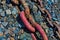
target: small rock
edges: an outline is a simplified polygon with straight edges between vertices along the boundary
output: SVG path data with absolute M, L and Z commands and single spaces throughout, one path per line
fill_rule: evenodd
M 49 35 L 51 38 L 54 34 L 52 30 L 51 32 L 49 29 Z
M 16 40 L 12 37 L 10 37 L 10 40 Z
M 28 39 L 24 37 L 24 39 L 22 40 L 26 40 Z
M 5 0 L 0 3 L 5 4 L 6 4 L 6 1 Z
M 57 21 L 57 18 L 52 18 L 53 21 Z
M 11 3 L 11 0 L 6 0 L 6 3 L 9 4 Z
M 54 0 L 55 3 L 58 3 L 58 0 Z
M 18 5 L 19 4 L 18 0 L 12 0 L 12 2 Z
M 24 30 L 22 28 L 21 31 L 22 35 L 24 32 Z
M 5 29 L 5 33 L 3 34 L 8 34 L 9 30 Z
M 11 10 L 7 9 L 6 12 L 6 14 L 11 14 Z
M 10 40 L 10 38 L 7 38 L 7 40 Z
M 18 15 L 17 14 L 12 16 L 14 16 L 15 19 Z
M 4 18 L 2 16 L 0 21 L 3 22 L 4 20 Z
M 18 24 L 19 28 L 21 28 L 23 26 L 20 24 Z
M 0 40 L 5 40 L 4 36 L 0 36 Z
M 1 28 L 4 28 L 4 26 L 2 25 L 0 25 Z
M 14 6 L 11 4 L 6 5 L 10 8 L 12 8 Z
M 4 11 L 6 11 L 8 8 L 6 4 L 4 5 L 3 6 Z
M 2 22 L 3 27 L 4 26 L 7 26 L 8 22 Z
M 54 29 L 50 28 L 49 27 L 50 31 L 54 31 L 52 30 Z
M 13 8 L 12 10 L 12 14 L 17 14 L 17 12 L 18 12 L 16 8 Z
M 3 31 L 3 28 L 0 28 L 0 31 Z
M 0 9 L 0 13 L 1 12 L 4 10 Z
M 41 12 L 39 10 L 38 13 L 40 16 L 41 18 Z
M 0 23 L 1 25 L 1 20 Z
M 36 12 L 37 12 L 38 8 L 34 5 L 33 7 L 33 11 Z
M 17 27 L 14 31 L 15 34 L 17 34 L 19 30 Z
M 0 1 L 1 3 L 1 0 Z
M 3 36 L 3 33 L 0 33 L 0 36 Z
M 6 35 L 7 39 L 10 35 L 8 32 Z
M 20 10 L 23 11 L 24 9 L 24 8 L 21 4 L 20 6 Z
M 5 13 L 4 10 L 1 14 L 1 16 L 5 16 Z

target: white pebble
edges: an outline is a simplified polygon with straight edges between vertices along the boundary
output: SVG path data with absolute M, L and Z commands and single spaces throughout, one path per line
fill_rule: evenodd
M 11 10 L 7 9 L 6 12 L 6 14 L 11 14 Z

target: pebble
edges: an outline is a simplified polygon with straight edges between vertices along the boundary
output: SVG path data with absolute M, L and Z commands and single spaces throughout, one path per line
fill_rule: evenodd
M 0 28 L 0 36 L 3 36 L 3 30 L 4 32 L 3 28 Z
M 8 32 L 7 34 L 4 35 L 8 38 L 10 35 Z
M 8 22 L 2 22 L 3 27 L 4 26 L 7 26 Z
M 19 31 L 19 29 L 15 29 L 14 32 L 16 35 Z
M 58 14 L 58 17 L 57 15 L 58 18 L 59 23 L 60 21 L 60 14 Z
M 3 31 L 3 28 L 0 27 L 0 31 Z
M 1 25 L 1 20 L 0 23 Z
M 6 0 L 6 3 L 9 4 L 11 3 L 11 0 Z
M 11 14 L 11 10 L 9 9 L 7 9 L 6 12 L 6 14 Z
M 1 0 L 0 1 L 1 3 Z
M 6 4 L 6 1 L 4 0 L 0 3 L 5 4 Z
M 12 10 L 12 14 L 17 14 L 18 12 L 16 8 L 13 8 Z
M 24 10 L 23 5 L 20 5 L 20 10 L 23 11 Z
M 5 13 L 4 10 L 1 14 L 1 16 L 5 16 Z
M 3 33 L 0 33 L 0 36 L 3 36 Z
M 5 5 L 3 5 L 4 12 L 5 11 L 9 8 L 8 7 L 5 3 Z
M 51 28 L 49 31 L 49 35 L 51 38 L 54 34 Z
M 49 27 L 50 31 L 54 31 L 52 30 L 54 29 L 50 28 Z
M 40 16 L 41 18 L 41 12 L 39 10 L 38 13 Z
M 59 19 L 56 18 L 52 18 L 53 21 L 57 21 Z
M 10 38 L 7 38 L 7 40 L 10 40 Z
M 4 10 L 0 9 L 0 13 Z
M 41 16 L 41 12 L 39 10 L 36 14 L 36 11 L 34 14 L 34 18 L 37 22 L 41 24 L 43 21 L 43 17 Z
M 26 36 L 24 39 L 23 37 L 23 40 L 27 40 Z
M 0 40 L 5 40 L 4 36 L 2 36 L 1 35 Z
M 24 33 L 24 30 L 22 28 L 19 32 L 19 35 Z
M 18 0 L 12 0 L 12 2 L 18 5 L 19 4 Z
M 37 12 L 38 8 L 34 5 L 32 10 L 35 12 Z
M 0 21 L 3 22 L 4 21 L 4 17 L 3 19 L 2 16 Z
M 47 0 L 48 4 L 51 5 L 52 5 L 52 1 L 51 0 Z
M 57 4 L 59 2 L 56 0 L 54 0 L 54 3 Z
M 10 40 L 16 40 L 12 37 L 10 37 Z

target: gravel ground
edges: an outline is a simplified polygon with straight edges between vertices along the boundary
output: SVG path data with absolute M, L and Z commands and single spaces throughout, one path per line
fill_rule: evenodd
M 25 28 L 25 25 L 23 24 L 22 20 L 19 18 L 19 15 L 18 15 L 18 10 L 17 10 L 16 6 L 14 6 L 11 4 L 10 0 L 8 1 L 8 0 L 0 0 L 0 40 L 32 40 L 32 38 L 29 31 Z M 43 28 L 47 35 L 49 40 L 60 40 L 60 38 L 59 38 L 58 34 L 56 33 L 56 28 L 54 27 L 49 26 L 48 22 L 45 20 L 45 18 L 42 16 L 42 14 L 39 8 L 35 5 L 36 3 L 33 1 L 32 2 L 30 0 L 26 0 L 27 3 L 27 2 L 31 11 L 31 15 L 33 15 L 33 17 L 37 23 L 39 23 L 42 27 Z M 43 1 L 45 8 L 49 11 L 52 17 L 52 22 L 58 21 L 58 24 L 60 24 L 60 7 L 59 4 L 60 2 L 59 3 L 56 1 L 55 3 L 54 1 L 48 1 L 47 0 L 45 1 L 45 0 L 43 0 Z M 38 40 L 42 40 L 42 38 L 38 31 L 36 31 L 36 35 Z M 24 10 L 24 8 L 23 7 L 22 4 L 20 4 L 20 8 L 21 8 L 21 10 Z M 55 6 L 52 6 L 55 5 Z M 55 7 L 55 6 L 57 6 Z M 60 35 L 60 34 L 59 35 Z

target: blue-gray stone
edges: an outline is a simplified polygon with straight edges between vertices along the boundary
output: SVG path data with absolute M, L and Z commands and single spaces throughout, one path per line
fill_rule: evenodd
M 4 36 L 0 36 L 0 40 L 5 40 Z
M 52 31 L 54 30 L 52 28 L 48 28 Z
M 0 9 L 0 13 L 4 10 Z
M 0 1 L 1 3 L 1 0 Z
M 20 8 L 20 10 L 23 11 L 24 9 L 22 5 L 20 5 L 21 10 Z
M 38 12 L 38 13 L 41 17 L 41 12 L 39 11 Z
M 48 4 L 51 5 L 52 5 L 52 1 L 51 0 L 47 0 Z
M 53 31 L 49 30 L 49 35 L 51 38 L 54 34 Z
M 18 10 L 15 8 L 12 9 L 12 14 L 17 14 Z
M 8 32 L 6 35 L 7 39 L 10 35 Z
M 3 33 L 4 29 L 3 31 L 3 28 L 0 28 L 0 33 Z
M 20 24 L 18 24 L 19 28 L 21 28 L 23 26 Z
M 2 22 L 3 27 L 4 26 L 7 26 L 8 22 Z
M 57 14 L 57 17 L 59 18 L 57 18 L 60 23 L 60 14 Z
M 52 18 L 53 21 L 57 21 L 57 18 Z
M 45 8 L 49 10 L 50 9 L 46 4 Z
M 5 16 L 5 12 L 3 12 L 5 11 L 1 12 L 1 16 Z
M 5 12 L 7 8 L 8 9 L 7 5 L 4 5 L 3 8 Z
M 0 21 L 3 22 L 4 20 L 3 16 Z
M 58 3 L 58 0 L 54 0 L 54 3 Z
M 0 23 L 1 25 L 1 20 Z
M 17 34 L 19 32 L 16 30 L 14 30 L 14 33 Z
M 6 3 L 9 4 L 11 3 L 11 0 L 6 0 Z
M 17 27 L 14 31 L 15 34 L 17 34 L 19 30 Z

